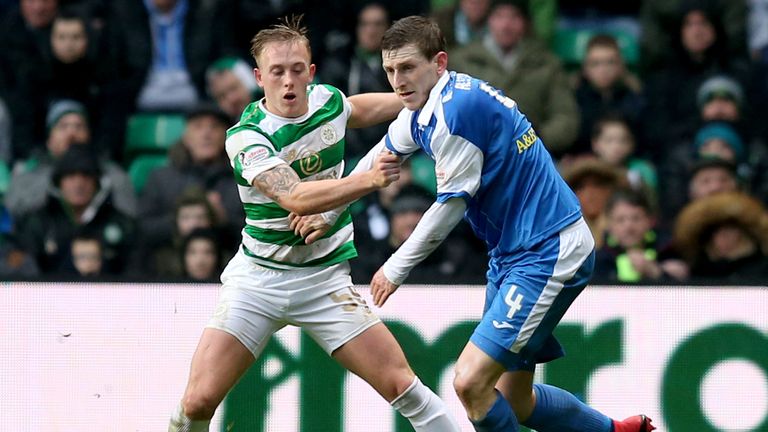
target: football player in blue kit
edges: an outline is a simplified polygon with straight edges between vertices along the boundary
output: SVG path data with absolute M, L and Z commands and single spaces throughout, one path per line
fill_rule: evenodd
M 405 157 L 421 149 L 436 161 L 437 198 L 409 238 L 380 268 L 371 281 L 371 291 L 375 304 L 381 307 L 406 279 L 410 271 L 444 240 L 462 217 L 471 225 L 475 234 L 486 242 L 490 256 L 484 315 L 457 361 L 454 387 L 477 431 L 518 431 L 520 424 L 540 432 L 555 431 L 645 432 L 655 429 L 647 416 L 637 415 L 618 422 L 586 405 L 566 391 L 550 385 L 532 383 L 536 364 L 551 361 L 565 354 L 552 332 L 568 308 L 588 283 L 594 265 L 594 240 L 582 215 L 577 198 L 562 179 L 542 141 L 514 101 L 486 83 L 465 74 L 449 71 L 444 39 L 438 26 L 426 18 L 414 16 L 399 20 L 384 34 L 382 50 L 383 65 L 390 83 L 405 107 L 389 128 L 387 134 L 356 167 L 361 169 L 383 150 Z

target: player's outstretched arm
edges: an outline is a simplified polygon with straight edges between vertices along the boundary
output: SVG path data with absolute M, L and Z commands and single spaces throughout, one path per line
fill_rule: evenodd
M 252 185 L 283 208 L 299 215 L 319 213 L 334 209 L 353 201 L 377 189 L 385 187 L 398 179 L 400 172 L 400 162 L 397 156 L 387 153 L 382 153 L 376 160 L 370 170 L 352 175 L 339 179 L 332 179 L 301 182 L 298 176 L 288 164 L 281 164 L 254 177 Z
M 371 282 L 371 292 L 375 305 L 381 307 L 405 280 L 412 269 L 422 261 L 438 247 L 462 218 L 466 208 L 466 202 L 461 198 L 449 198 L 445 203 L 435 202 L 423 216 L 410 236 L 376 273 Z
M 350 96 L 348 100 L 352 106 L 352 111 L 347 126 L 351 128 L 363 128 L 389 121 L 394 120 L 403 108 L 403 106 L 396 94 L 392 92 L 387 93 L 382 92 L 378 93 L 366 93 Z

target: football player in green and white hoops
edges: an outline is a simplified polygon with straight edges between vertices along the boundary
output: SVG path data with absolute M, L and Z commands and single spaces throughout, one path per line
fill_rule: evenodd
M 315 72 L 306 31 L 298 17 L 259 32 L 252 40 L 251 52 L 256 62 L 255 76 L 266 97 L 247 106 L 238 123 L 227 131 L 226 149 L 235 173 L 246 216 L 242 245 L 221 276 L 222 284 L 217 309 L 204 331 L 192 361 L 189 381 L 182 400 L 171 420 L 169 431 L 207 431 L 210 420 L 222 399 L 263 350 L 271 335 L 288 324 L 301 326 L 334 360 L 366 381 L 401 414 L 409 420 L 417 432 L 459 432 L 459 426 L 448 413 L 442 400 L 416 377 L 394 337 L 353 288 L 347 260 L 356 256 L 351 218 L 344 206 L 364 195 L 393 182 L 399 177 L 399 159 L 388 152 L 372 155 L 374 168 L 342 178 L 345 127 L 364 127 L 394 119 L 402 107 L 395 93 L 371 93 L 347 97 L 338 90 L 328 85 L 311 85 Z

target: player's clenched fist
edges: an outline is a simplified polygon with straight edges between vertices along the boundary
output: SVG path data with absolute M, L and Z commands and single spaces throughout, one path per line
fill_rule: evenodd
M 401 158 L 388 151 L 387 152 L 383 152 L 376 158 L 370 171 L 369 172 L 372 177 L 372 183 L 377 187 L 381 188 L 386 187 L 393 182 L 398 180 L 400 175 L 400 166 Z
M 318 214 L 302 216 L 299 216 L 292 212 L 289 215 L 290 228 L 294 231 L 295 234 L 300 236 L 305 239 L 305 244 L 310 244 L 321 238 L 329 231 L 331 227 L 322 215 Z

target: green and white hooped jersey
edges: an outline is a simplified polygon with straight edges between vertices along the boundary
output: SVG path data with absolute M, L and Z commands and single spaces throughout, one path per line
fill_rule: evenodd
M 309 111 L 299 118 L 283 118 L 267 112 L 261 101 L 251 103 L 246 107 L 238 123 L 227 131 L 226 150 L 232 166 L 246 214 L 246 225 L 242 232 L 242 248 L 245 254 L 264 267 L 285 270 L 315 266 L 329 266 L 357 256 L 353 241 L 353 229 L 351 215 L 345 210 L 324 237 L 307 246 L 289 227 L 288 212 L 251 185 L 255 176 L 280 164 L 287 162 L 303 181 L 337 178 L 342 177 L 346 125 L 351 112 L 351 106 L 341 91 L 329 85 L 309 85 L 308 90 Z

